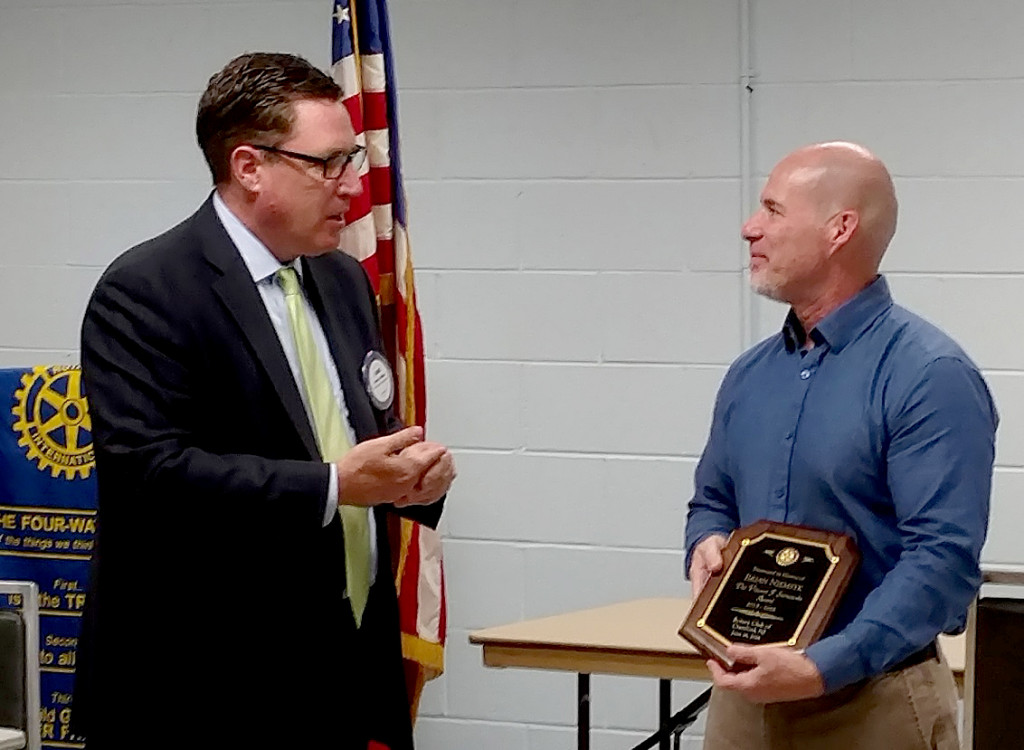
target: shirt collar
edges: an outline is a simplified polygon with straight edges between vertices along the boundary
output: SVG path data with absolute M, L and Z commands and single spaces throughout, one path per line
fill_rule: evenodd
M 301 275 L 301 265 L 296 260 L 289 264 L 282 264 L 242 221 L 230 210 L 217 191 L 214 191 L 213 198 L 214 210 L 237 249 L 253 280 L 257 284 L 274 276 L 278 270 L 287 265 L 292 266 Z
M 827 343 L 832 351 L 837 353 L 848 344 L 855 340 L 878 316 L 892 305 L 892 298 L 886 279 L 879 274 L 874 281 L 856 295 L 825 317 L 809 334 L 816 347 Z M 802 345 L 806 335 L 800 322 L 791 308 L 783 327 L 784 341 L 787 351 L 792 352 Z

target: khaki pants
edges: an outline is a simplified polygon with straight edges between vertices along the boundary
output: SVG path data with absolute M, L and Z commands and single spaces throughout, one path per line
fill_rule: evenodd
M 752 704 L 733 692 L 714 689 L 709 706 L 704 750 L 960 750 L 957 726 L 957 692 L 951 671 L 945 662 L 932 659 L 921 664 L 883 675 L 816 699 L 763 705 Z

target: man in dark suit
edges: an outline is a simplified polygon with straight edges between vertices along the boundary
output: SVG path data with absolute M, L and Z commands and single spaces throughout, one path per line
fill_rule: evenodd
M 349 202 L 360 193 L 359 170 L 363 159 L 337 84 L 299 57 L 261 53 L 240 56 L 212 78 L 198 106 L 197 135 L 216 188 L 196 213 L 168 232 L 122 254 L 103 274 L 89 302 L 82 329 L 83 375 L 93 421 L 99 493 L 98 544 L 82 636 L 73 711 L 76 731 L 86 735 L 89 750 L 132 747 L 336 748 L 410 750 L 412 740 L 385 518 L 394 511 L 435 526 L 456 470 L 445 446 L 425 441 L 419 427 L 402 429 L 390 406 L 395 386 L 383 369 L 374 293 L 359 263 L 336 250 Z M 343 433 L 347 451 L 327 457 L 309 355 Z M 365 534 L 359 545 L 346 538 L 341 512 L 356 512 Z M 366 549 L 359 575 L 346 566 L 347 551 Z M 364 597 L 353 580 L 365 574 L 369 588 Z M 283 273 L 300 282 L 287 292 Z

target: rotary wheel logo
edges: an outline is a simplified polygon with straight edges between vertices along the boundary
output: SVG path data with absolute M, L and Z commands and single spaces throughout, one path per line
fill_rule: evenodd
M 21 435 L 17 443 L 26 450 L 26 458 L 37 462 L 39 470 L 49 469 L 54 479 L 63 473 L 67 479 L 87 478 L 95 465 L 91 420 L 81 385 L 81 369 L 76 366 L 35 367 L 32 372 L 22 376 L 21 382 L 23 387 L 15 392 L 16 403 L 11 411 L 16 419 L 12 428 Z

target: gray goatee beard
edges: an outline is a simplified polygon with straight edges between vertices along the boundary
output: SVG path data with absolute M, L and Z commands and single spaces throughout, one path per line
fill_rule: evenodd
M 756 294 L 777 302 L 785 303 L 787 301 L 782 298 L 780 290 L 768 281 L 762 278 L 757 278 L 751 275 L 750 280 L 750 287 Z

